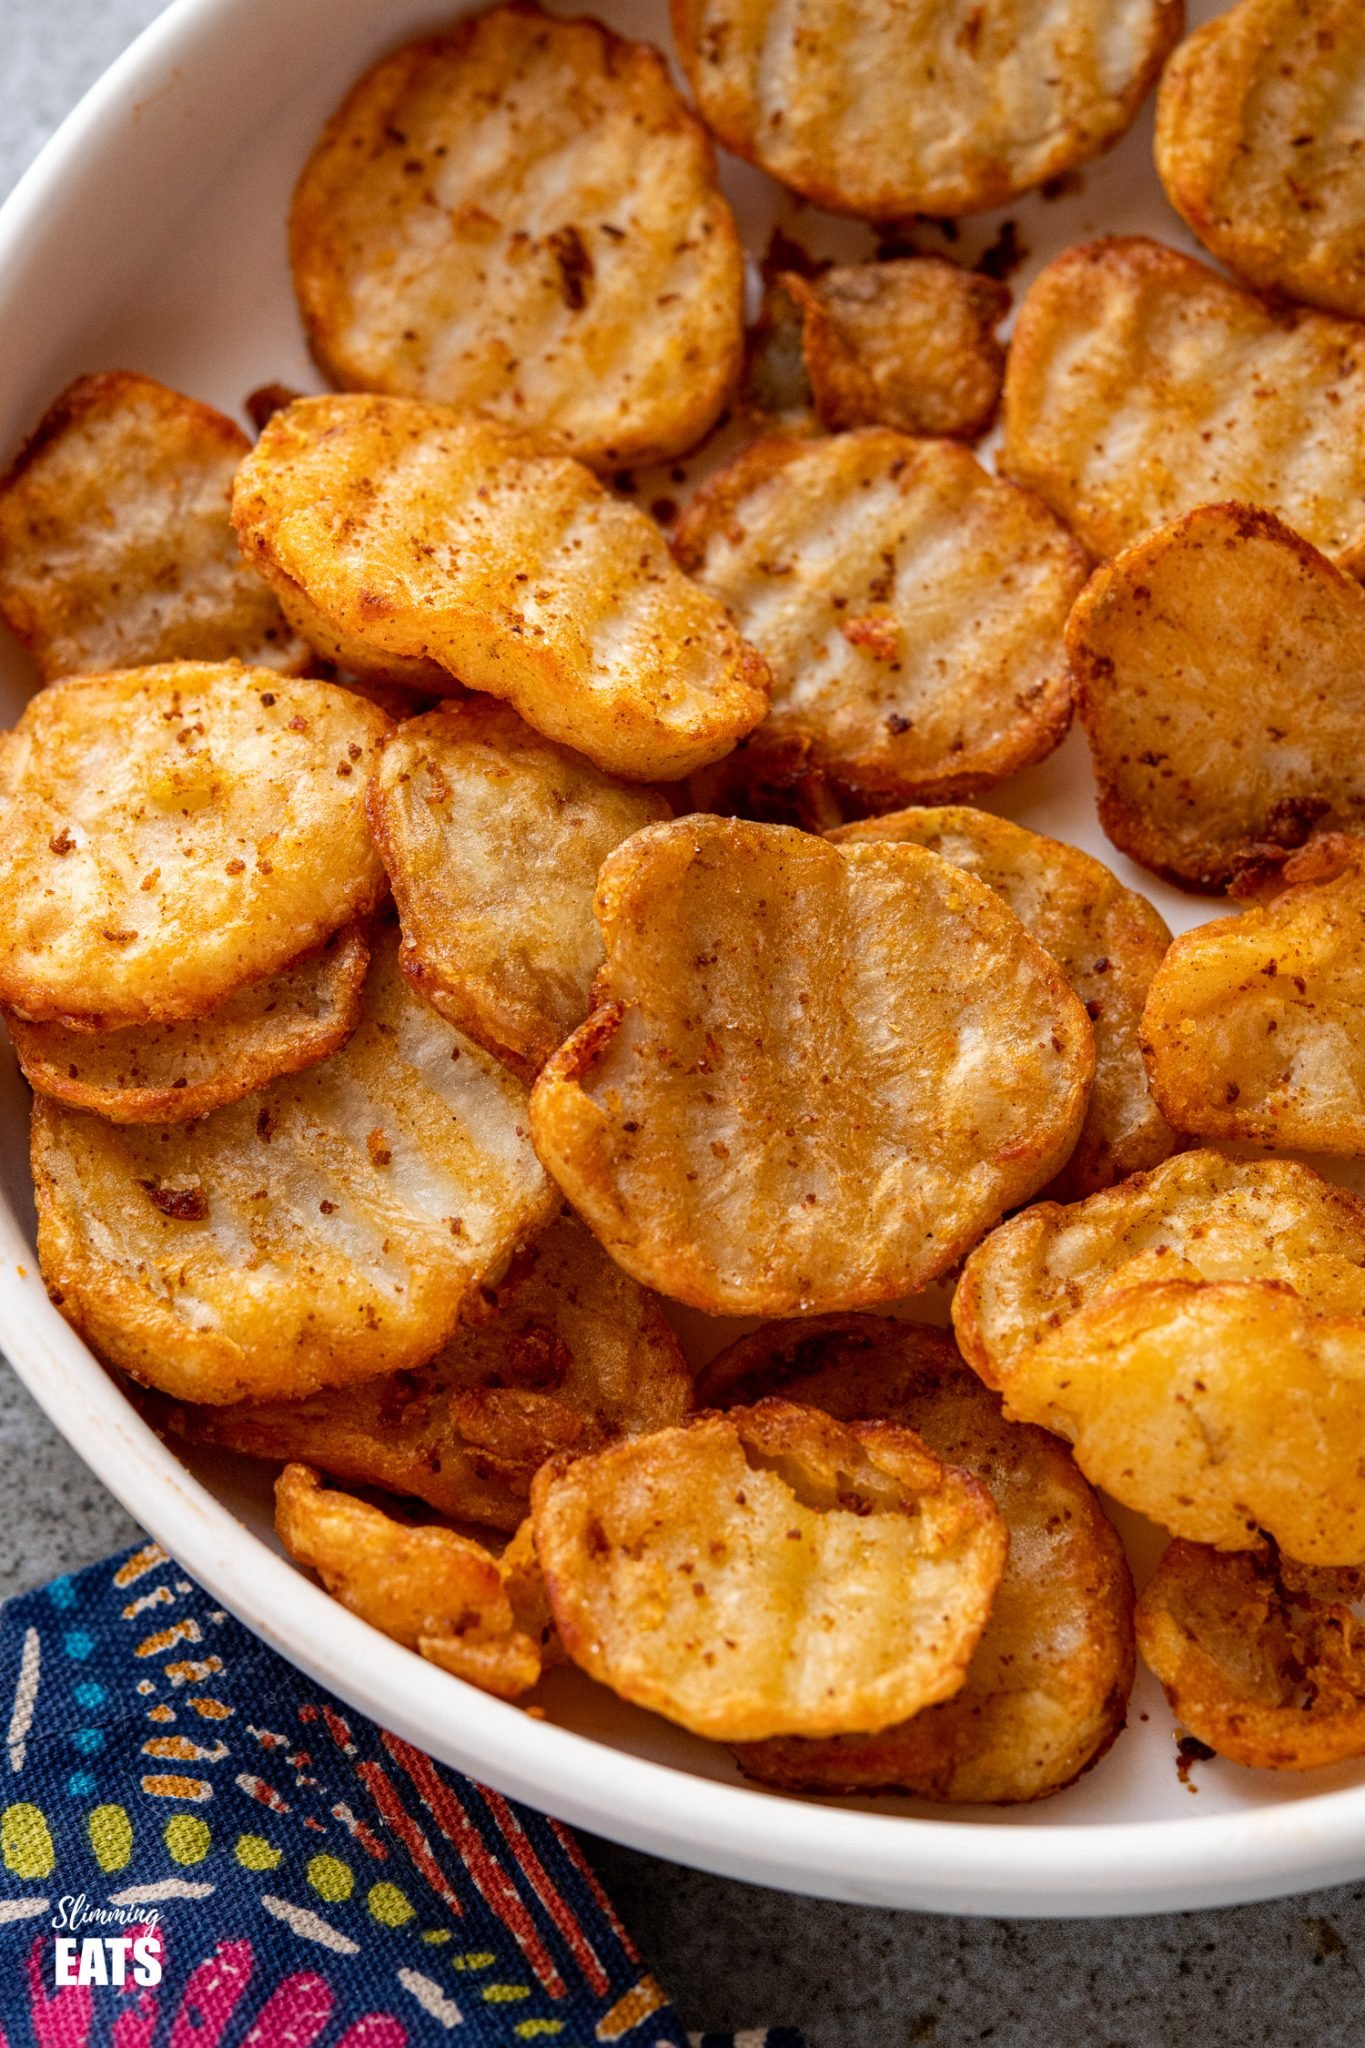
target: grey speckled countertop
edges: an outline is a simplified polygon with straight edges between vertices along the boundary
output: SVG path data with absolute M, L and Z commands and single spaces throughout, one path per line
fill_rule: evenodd
M 935 1918 L 813 1902 L 699 1875 L 611 1845 L 590 1843 L 605 1878 L 654 1967 L 693 2029 L 785 2022 L 805 2029 L 812 2048 L 960 2048 L 986 2041 L 1008 2048 L 1326 2048 L 1365 2043 L 1365 1884 L 1259 1907 L 1131 1921 L 1056 1924 Z M 0 1563 L 0 1597 L 84 1564 L 134 1539 L 136 1528 L 60 1440 L 7 1370 L 0 1369 L 0 1496 L 10 1502 L 8 1544 Z M 81 92 L 159 8 L 159 0 L 0 0 L 0 194 L 6 191 Z

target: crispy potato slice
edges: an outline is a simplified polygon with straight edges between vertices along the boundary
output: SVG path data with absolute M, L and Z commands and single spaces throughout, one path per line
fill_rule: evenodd
M 734 221 L 718 187 L 711 141 L 676 92 L 660 53 L 589 20 L 559 20 L 530 5 L 502 5 L 387 55 L 360 80 L 329 123 L 297 185 L 290 228 L 295 286 L 314 355 L 329 378 L 344 388 L 393 393 L 485 411 L 606 468 L 674 456 L 701 440 L 720 413 L 741 365 L 743 261 Z
M 534 1071 L 586 1016 L 593 979 L 602 964 L 602 944 L 592 907 L 598 871 L 608 852 L 638 829 L 671 815 L 669 805 L 654 793 L 623 786 L 531 729 L 509 707 L 476 696 L 405 723 L 382 751 L 369 794 L 370 821 L 394 890 L 404 931 L 402 965 L 414 984 L 449 1021 L 523 1068 Z
M 1051 504 L 1094 556 L 1112 557 L 1198 505 L 1236 499 L 1274 511 L 1345 570 L 1365 573 L 1365 329 L 1321 313 L 1268 306 L 1192 258 L 1145 238 L 1115 237 L 1068 250 L 1040 273 L 1023 301 L 1011 342 L 1005 388 L 1002 469 Z
M 784 1401 L 766 1401 L 543 1468 L 533 1483 L 533 1526 L 558 1634 L 570 1658 L 617 1693 L 700 1734 L 731 1742 L 883 1728 L 958 1692 L 990 1610 L 1009 1548 L 1006 1527 L 979 1481 L 937 1459 L 915 1435 L 886 1422 L 847 1426 Z
M 703 117 L 725 145 L 824 208 L 884 219 L 918 212 L 948 216 L 988 210 L 1113 146 L 1131 124 L 1184 24 L 1183 0 L 1011 0 L 984 8 L 967 0 L 858 0 L 834 14 L 815 4 L 780 6 L 773 0 L 671 0 L 674 35 Z
M 790 829 L 697 816 L 645 829 L 607 859 L 599 882 L 598 909 L 607 955 L 595 1012 L 545 1067 L 531 1097 L 538 1153 L 616 1260 L 644 1283 L 711 1313 L 770 1314 L 850 1308 L 903 1297 L 950 1267 L 998 1216 L 1043 1185 L 1068 1157 L 1081 1124 L 1095 1063 L 1089 1020 L 1056 966 L 985 884 L 916 847 L 836 846 Z
M 1077 1462 L 1091 1482 L 1179 1537 L 1229 1550 L 1257 1548 L 1263 1532 L 1292 1555 L 1310 1564 L 1365 1566 L 1365 1317 L 1321 1313 L 1284 1281 L 1257 1279 L 1225 1281 L 1157 1280 L 1103 1295 L 1078 1309 L 1011 1361 L 1001 1376 L 1007 1416 L 1047 1427 L 1073 1445 Z
M 1109 1296 L 1166 1280 L 1200 1282 L 1268 1281 L 1291 1287 L 1314 1309 L 1328 1315 L 1365 1316 L 1365 1202 L 1296 1161 L 1234 1161 L 1211 1149 L 1180 1153 L 1154 1169 L 1069 1207 L 1043 1202 L 1008 1220 L 974 1251 L 964 1269 L 953 1302 L 953 1319 L 962 1352 L 987 1384 L 1007 1392 L 1031 1353 L 1076 1313 Z
M 250 443 L 238 427 L 218 412 L 138 374 L 113 372 L 79 379 L 56 400 L 0 485 L 0 616 L 31 652 L 45 683 L 63 675 L 183 661 L 218 661 L 231 658 L 293 674 L 309 667 L 309 649 L 291 633 L 269 588 L 241 559 L 229 522 L 232 475 Z
M 0 793 L 6 812 L 0 855 L 0 1004 L 32 1022 L 74 1021 L 92 1030 L 202 1016 L 245 985 L 271 976 L 375 906 L 385 892 L 384 872 L 367 827 L 364 795 L 370 760 L 390 723 L 376 707 L 329 683 L 289 678 L 236 664 L 183 663 L 61 681 L 32 698 L 16 728 L 0 739 Z
M 241 989 L 204 1017 L 171 1024 L 134 1026 L 100 1036 L 58 1023 L 32 1024 L 11 1015 L 5 1020 L 23 1073 L 35 1091 L 118 1123 L 188 1122 L 329 1056 L 343 1045 L 359 1021 L 370 949 L 363 928 L 351 925 L 323 947 L 301 957 L 281 973 Z
M 1280 1557 L 1270 1548 L 1231 1555 L 1179 1539 L 1167 1548 L 1137 1607 L 1138 1638 L 1144 1659 L 1162 1683 L 1172 1710 L 1192 1733 L 1220 1755 L 1245 1766 L 1300 1771 L 1365 1756 L 1365 1641 L 1351 1607 L 1365 1592 L 1360 1572 L 1306 1567 Z
M 1365 826 L 1365 779 L 1356 744 L 1365 710 L 1365 591 L 1277 518 L 1253 507 L 1223 503 L 1190 512 L 1094 575 L 1073 610 L 1066 636 L 1097 777 L 1103 826 L 1115 845 L 1148 867 L 1196 889 L 1222 887 L 1250 862 L 1283 857 L 1318 828 Z
M 832 430 L 881 425 L 909 434 L 975 439 L 985 432 L 995 415 L 1003 383 L 1006 352 L 993 331 L 1009 310 L 1012 298 L 1007 286 L 936 258 L 917 257 L 835 267 L 809 278 L 789 273 L 781 281 L 804 312 L 803 355 L 819 417 Z
M 323 1488 L 316 1470 L 298 1463 L 286 1465 L 276 1484 L 276 1531 L 291 1557 L 315 1570 L 328 1592 L 377 1629 L 483 1690 L 510 1701 L 533 1688 L 542 1674 L 539 1634 L 528 1630 L 517 1613 L 499 1562 L 479 1543 L 440 1526 L 408 1526 L 351 1494 Z
M 1148 990 L 1172 940 L 1166 924 L 1148 901 L 1122 885 L 1103 864 L 1070 846 L 968 806 L 907 810 L 835 830 L 830 836 L 841 845 L 884 842 L 919 845 L 976 875 L 999 895 L 1059 966 L 1093 1022 L 1097 1070 L 1080 1139 L 1053 1188 L 1058 1200 L 1089 1194 L 1169 1156 L 1177 1141 L 1149 1090 L 1139 1044 L 1139 1024 Z
M 1103 1755 L 1122 1727 L 1134 1669 L 1132 1584 L 1122 1546 L 1070 1455 L 1047 1431 L 1003 1421 L 999 1400 L 966 1368 L 946 1332 L 872 1317 L 828 1317 L 773 1324 L 740 1339 L 707 1367 L 697 1393 L 705 1405 L 747 1404 L 774 1394 L 848 1422 L 879 1419 L 913 1430 L 936 1456 L 973 1474 L 989 1491 L 1010 1530 L 1009 1556 L 989 1621 L 956 1697 L 874 1735 L 842 1735 L 819 1742 L 790 1737 L 736 1750 L 745 1774 L 788 1789 L 850 1792 L 894 1788 L 943 1801 L 1007 1803 L 1043 1798 L 1065 1787 Z
M 969 795 L 1046 756 L 1063 737 L 1071 717 L 1071 681 L 1062 639 L 1067 613 L 1086 580 L 1085 557 L 1040 502 L 989 475 L 966 450 L 949 441 L 916 441 L 884 428 L 812 440 L 775 437 L 754 442 L 692 498 L 674 536 L 682 566 L 728 607 L 773 673 L 773 705 L 768 721 L 745 749 L 693 785 L 699 795 L 720 795 L 765 772 L 763 761 L 804 748 L 808 772 L 818 773 L 865 808 Z
M 323 1063 L 188 1126 L 118 1126 L 35 1097 L 32 1142 L 42 1273 L 63 1314 L 108 1360 L 176 1398 L 209 1403 L 290 1398 L 421 1365 L 450 1338 L 463 1311 L 553 1215 L 557 1201 L 526 1139 L 526 1092 L 505 1067 L 452 1029 L 409 990 L 397 966 L 395 941 L 387 935 L 375 951 L 361 1023 L 343 1048 Z
M 395 397 L 347 395 L 303 400 L 274 416 L 237 474 L 233 516 L 243 548 L 278 588 L 297 587 L 348 641 L 348 666 L 362 668 L 364 645 L 372 646 L 381 672 L 389 656 L 438 661 L 465 685 L 508 700 L 537 730 L 629 780 L 675 779 L 716 758 L 759 721 L 768 706 L 768 672 L 717 601 L 677 572 L 659 529 L 643 512 L 611 494 L 582 466 L 490 421 Z
M 341 1479 L 418 1497 L 451 1518 L 515 1530 L 527 1510 L 531 1480 L 541 1463 L 558 1452 L 595 1450 L 618 1435 L 653 1431 L 680 1422 L 691 1405 L 691 1379 L 675 1335 L 656 1301 L 609 1260 L 584 1226 L 568 1216 L 554 1223 L 513 1267 L 480 1316 L 472 1313 L 430 1362 L 409 1371 L 297 1400 L 169 1410 L 160 1418 L 178 1436 L 269 1459 L 305 1459 Z
M 1365 963 L 1359 941 L 1365 914 L 1365 840 L 1333 836 L 1303 849 L 1280 873 L 1282 888 L 1268 904 L 1196 927 L 1176 941 L 1152 984 L 1142 1022 L 1143 1046 L 1155 1095 L 1178 1128 L 1203 1137 L 1249 1139 L 1263 1145 L 1360 1156 L 1365 1153 Z
M 1359 114 L 1365 99 L 1365 16 L 1355 0 L 1243 0 L 1196 31 L 1175 52 L 1163 75 L 1158 107 L 1155 161 L 1170 201 L 1210 251 L 1253 285 L 1359 319 L 1365 317 L 1365 136 Z

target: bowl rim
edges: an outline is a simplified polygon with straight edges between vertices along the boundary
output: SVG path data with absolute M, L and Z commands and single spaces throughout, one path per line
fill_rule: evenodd
M 1138 1821 L 1008 1825 L 945 1814 L 942 1819 L 880 1814 L 704 1777 L 543 1721 L 470 1688 L 378 1635 L 257 1538 L 164 1446 L 46 1296 L 14 1216 L 0 1212 L 0 1335 L 13 1368 L 50 1420 L 128 1512 L 231 1612 L 287 1659 L 346 1702 L 444 1761 L 576 1826 L 688 1865 L 780 1889 L 862 1903 L 1001 1917 L 1068 1918 L 1193 1909 L 1271 1897 L 1358 1877 L 1365 1869 L 1365 1784 L 1244 1811 Z M 263 12 L 268 0 L 172 0 L 79 100 L 0 206 L 0 311 L 8 275 L 41 252 L 48 207 L 120 137 L 128 108 L 169 76 L 192 71 L 201 39 L 232 18 Z

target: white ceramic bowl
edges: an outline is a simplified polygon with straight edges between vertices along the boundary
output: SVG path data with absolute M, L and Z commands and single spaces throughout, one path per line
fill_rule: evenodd
M 132 1513 L 242 1620 L 345 1700 L 448 1762 L 569 1821 L 667 1857 L 769 1885 L 871 1903 L 980 1914 L 1095 1915 L 1243 1901 L 1365 1874 L 1365 1772 L 1351 1768 L 1299 1777 L 1199 1765 L 1196 1797 L 1177 1780 L 1170 1716 L 1151 1681 L 1140 1682 L 1127 1731 L 1109 1757 L 1073 1790 L 1035 1809 L 954 1811 L 902 1800 L 833 1802 L 780 1797 L 742 1785 L 725 1754 L 565 1673 L 548 1685 L 546 1721 L 473 1692 L 367 1628 L 283 1559 L 271 1536 L 264 1469 L 227 1458 L 188 1469 L 146 1429 L 114 1383 L 46 1300 L 36 1269 L 27 1158 L 27 1096 L 9 1057 L 0 1054 L 0 1336 L 16 1370 L 73 1446 Z M 270 381 L 316 388 L 295 316 L 285 257 L 285 216 L 292 181 L 321 122 L 352 78 L 385 47 L 433 21 L 426 0 L 176 0 L 75 111 L 0 213 L 0 459 L 74 374 L 113 367 L 143 370 L 236 414 L 250 389 Z M 1051 203 L 1037 196 L 1009 210 L 1030 257 L 1019 279 L 1067 243 L 1110 229 L 1184 239 L 1151 170 L 1150 109 L 1119 151 L 1084 174 L 1083 189 Z M 1106 856 L 1180 928 L 1207 911 L 1128 867 L 1099 836 L 1084 750 L 1074 736 L 1051 761 L 1000 791 L 997 808 Z M 860 233 L 784 205 L 766 179 L 730 163 L 725 173 L 753 247 L 761 249 L 778 214 L 813 247 L 851 249 Z M 663 0 L 617 0 L 599 10 L 618 27 L 668 42 Z M 0 648 L 0 715 L 11 720 L 33 686 L 24 658 Z M 1155 1554 L 1156 1534 L 1122 1516 L 1139 1573 Z M 703 1356 L 726 1334 L 691 1318 L 689 1339 Z M 1001 223 L 988 219 L 963 231 L 970 251 L 989 243 Z

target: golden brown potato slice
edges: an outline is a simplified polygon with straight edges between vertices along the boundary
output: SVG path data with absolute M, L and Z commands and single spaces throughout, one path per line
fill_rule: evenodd
M 1011 343 L 1005 388 L 1003 470 L 1046 500 L 1096 557 L 1112 557 L 1198 505 L 1230 499 L 1271 509 L 1348 572 L 1365 572 L 1365 328 L 1321 313 L 1271 307 L 1192 258 L 1147 239 L 1117 237 L 1070 249 L 1043 270 L 1023 300 Z
M 404 931 L 402 963 L 413 983 L 449 1021 L 523 1068 L 534 1071 L 585 1017 L 603 949 L 592 906 L 598 871 L 608 852 L 638 829 L 671 814 L 662 797 L 617 783 L 582 758 L 542 738 L 506 706 L 476 696 L 404 723 L 381 754 L 369 795 L 370 820 L 394 890 Z
M 377 708 L 335 685 L 227 664 L 184 663 L 64 680 L 32 698 L 15 730 L 0 737 L 0 792 L 6 823 L 0 850 L 0 1004 L 33 1022 L 73 1021 L 94 1030 L 202 1016 L 246 984 L 270 977 L 378 904 L 386 885 L 365 817 L 365 787 L 374 754 L 390 723 Z
M 880 219 L 920 212 L 950 216 L 990 209 L 1109 148 L 1130 126 L 1183 24 L 1183 0 L 1010 0 L 985 7 L 962 0 L 858 0 L 833 12 L 811 0 L 671 0 L 675 38 L 703 117 L 729 150 L 754 162 L 820 206 Z
M 1184 1154 L 1069 1209 L 1042 1203 L 1005 1223 L 967 1260 L 952 1308 L 963 1354 L 987 1383 L 1003 1391 L 1008 1416 L 1048 1427 L 1071 1443 L 1088 1479 L 1178 1535 L 1228 1548 L 1250 1548 L 1262 1528 L 1294 1555 L 1317 1564 L 1365 1561 L 1365 1202 L 1290 1161 L 1232 1161 L 1207 1151 Z
M 1160 1281 L 1214 1282 L 1267 1281 L 1295 1290 L 1314 1309 L 1328 1315 L 1365 1316 L 1365 1202 L 1296 1161 L 1234 1161 L 1211 1149 L 1178 1154 L 1153 1170 L 1069 1207 L 1043 1202 L 1010 1219 L 977 1248 L 964 1268 L 953 1303 L 954 1323 L 965 1357 L 986 1382 L 1007 1392 L 1031 1353 L 1074 1314 L 1109 1296 Z
M 44 682 L 65 675 L 182 661 L 219 661 L 230 658 L 295 674 L 309 665 L 309 650 L 289 629 L 268 586 L 241 560 L 229 522 L 232 475 L 251 444 L 237 426 L 218 412 L 138 374 L 113 372 L 79 379 L 56 400 L 0 485 L 0 616 L 31 652 Z
M 785 1401 L 765 1401 L 542 1469 L 533 1484 L 533 1525 L 558 1634 L 571 1659 L 619 1694 L 700 1734 L 734 1742 L 797 1734 L 819 1736 L 886 1727 L 959 1691 L 1005 1567 L 1009 1536 L 983 1485 L 938 1460 L 913 1433 L 888 1423 L 843 1424 Z
M 276 1530 L 290 1556 L 316 1571 L 327 1591 L 372 1626 L 485 1691 L 510 1700 L 531 1689 L 540 1679 L 542 1664 L 540 1637 L 517 1612 L 499 1561 L 478 1543 L 440 1526 L 409 1526 L 351 1495 L 322 1487 L 316 1470 L 296 1462 L 285 1467 L 276 1484 Z
M 1085 1195 L 1167 1158 L 1177 1142 L 1149 1089 L 1139 1044 L 1139 1023 L 1149 987 L 1172 939 L 1163 919 L 1145 899 L 1123 886 L 1103 864 L 1070 846 L 968 806 L 906 810 L 836 830 L 830 836 L 841 845 L 883 842 L 919 845 L 976 875 L 997 893 L 1058 964 L 1092 1020 L 1096 1052 L 1095 1079 L 1080 1140 L 1053 1188 L 1059 1200 Z
M 389 656 L 437 661 L 465 685 L 508 700 L 537 730 L 629 780 L 676 779 L 718 757 L 763 717 L 768 701 L 767 669 L 719 604 L 676 570 L 660 530 L 642 511 L 612 495 L 578 462 L 539 451 L 530 441 L 493 422 L 398 398 L 345 395 L 303 400 L 274 416 L 237 474 L 233 516 L 243 548 L 277 587 L 297 589 L 349 643 L 348 666 L 361 668 L 366 645 L 384 674 Z
M 1171 1278 L 1102 1294 L 1011 1359 L 1001 1378 L 1007 1416 L 1047 1427 L 1073 1445 L 1077 1462 L 1092 1483 L 1177 1536 L 1231 1550 L 1256 1548 L 1263 1533 L 1305 1563 L 1365 1566 L 1365 1316 L 1320 1313 L 1285 1281 L 1257 1279 L 1200 1282 Z
M 804 312 L 803 355 L 820 419 L 832 430 L 881 425 L 909 434 L 975 439 L 987 430 L 999 405 L 1006 353 L 993 331 L 1009 310 L 1012 296 L 1005 285 L 935 258 L 917 257 L 833 267 L 811 278 L 786 274 L 782 282 Z
M 188 1126 L 119 1126 L 35 1097 L 32 1144 L 42 1274 L 64 1315 L 107 1359 L 176 1398 L 209 1403 L 289 1398 L 424 1364 L 448 1341 L 465 1309 L 552 1217 L 557 1201 L 528 1144 L 526 1092 L 505 1067 L 445 1023 L 407 987 L 388 936 L 374 954 L 361 1023 L 343 1048 L 321 1064 Z
M 133 1026 L 103 1035 L 74 1030 L 60 1023 L 32 1024 L 11 1015 L 5 1019 L 23 1073 L 35 1091 L 118 1123 L 184 1123 L 235 1101 L 278 1078 L 310 1067 L 343 1046 L 359 1020 L 370 949 L 363 928 L 351 925 L 323 947 L 300 958 L 281 973 L 237 991 L 204 1017 L 171 1024 Z
M 1176 50 L 1163 76 L 1158 104 L 1156 162 L 1171 203 L 1213 254 L 1253 285 L 1356 318 L 1365 317 L 1365 133 L 1359 113 L 1365 101 L 1365 15 L 1355 0 L 1243 0 L 1196 31 Z
M 741 366 L 743 263 L 734 221 L 718 187 L 710 139 L 679 97 L 659 53 L 588 20 L 559 20 L 530 5 L 503 5 L 387 55 L 358 82 L 326 128 L 295 191 L 291 228 L 294 279 L 312 350 L 329 379 L 345 388 L 394 393 L 485 411 L 606 467 L 670 457 L 701 440 L 720 412 Z
M 1121 1543 L 1067 1451 L 1045 1431 L 1003 1421 L 998 1399 L 965 1367 L 949 1335 L 921 1326 L 871 1317 L 828 1317 L 773 1324 L 740 1339 L 707 1368 L 697 1392 L 707 1405 L 729 1406 L 775 1395 L 846 1421 L 885 1420 L 914 1431 L 936 1456 L 973 1474 L 990 1492 L 1010 1531 L 1008 1560 L 991 1615 L 960 1690 L 952 1699 L 874 1735 L 841 1735 L 818 1742 L 791 1737 L 743 1747 L 735 1752 L 746 1774 L 787 1789 L 847 1792 L 894 1788 L 945 1801 L 1007 1803 L 1044 1798 L 1070 1783 L 1106 1751 L 1123 1725 L 1134 1665 L 1131 1580 Z
M 916 441 L 885 428 L 811 440 L 775 437 L 753 443 L 691 500 L 674 539 L 683 567 L 725 604 L 773 672 L 773 711 L 750 745 L 695 785 L 698 796 L 717 795 L 766 772 L 763 761 L 805 748 L 806 767 L 865 808 L 966 796 L 1051 753 L 1071 721 L 1071 683 L 1062 637 L 1067 615 L 1086 578 L 1085 557 L 1039 501 L 988 474 L 968 451 L 949 441 Z
M 1176 941 L 1152 984 L 1142 1022 L 1144 1049 L 1155 1095 L 1178 1128 L 1206 1138 L 1251 1139 L 1264 1146 L 1365 1155 L 1365 961 L 1360 942 L 1365 916 L 1365 840 L 1333 836 L 1308 846 L 1280 872 L 1280 890 L 1269 903 L 1199 926 Z
M 674 1333 L 655 1300 L 609 1260 L 584 1226 L 568 1216 L 554 1223 L 513 1266 L 483 1312 L 472 1311 L 432 1361 L 408 1371 L 290 1401 L 170 1410 L 162 1418 L 177 1435 L 267 1459 L 307 1459 L 338 1478 L 420 1498 L 451 1518 L 515 1530 L 527 1510 L 531 1480 L 541 1463 L 557 1452 L 595 1450 L 618 1435 L 649 1432 L 680 1422 L 691 1404 L 691 1380 Z
M 1112 842 L 1144 865 L 1190 887 L 1222 887 L 1248 863 L 1283 856 L 1319 828 L 1359 829 L 1365 822 L 1365 770 L 1359 762 L 1358 737 L 1365 714 L 1365 591 L 1273 515 L 1241 504 L 1197 508 L 1094 575 L 1072 612 L 1067 639 L 1099 788 L 1101 819 Z
M 875 845 L 838 847 L 791 829 L 696 816 L 645 829 L 606 861 L 597 902 L 607 955 L 595 1012 L 545 1067 L 532 1096 L 533 1133 L 540 1156 L 616 1260 L 644 1283 L 711 1313 L 770 1314 L 842 1309 L 903 1297 L 949 1268 L 1003 1211 L 1026 1199 L 1065 1162 L 1081 1126 L 1095 1063 L 1090 1024 L 1058 968 L 985 884 L 916 847 Z
M 1365 1755 L 1365 1643 L 1351 1607 L 1365 1591 L 1360 1572 L 1304 1567 L 1269 1549 L 1230 1555 L 1179 1539 L 1169 1546 L 1137 1607 L 1138 1638 L 1144 1659 L 1164 1686 L 1172 1710 L 1192 1733 L 1220 1755 L 1247 1766 L 1300 1771 Z

